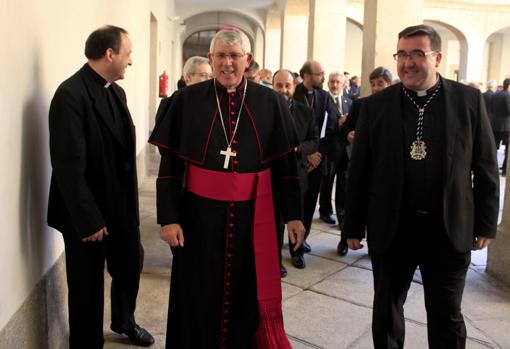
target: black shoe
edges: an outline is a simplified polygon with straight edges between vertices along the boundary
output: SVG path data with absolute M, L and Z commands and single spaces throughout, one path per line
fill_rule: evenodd
M 152 335 L 145 329 L 136 324 L 127 330 L 119 329 L 112 327 L 111 328 L 114 332 L 128 336 L 132 343 L 139 346 L 147 347 L 153 345 L 155 341 Z
M 303 241 L 302 245 L 302 249 L 304 252 L 305 253 L 310 253 L 312 250 L 310 245 L 305 241 Z
M 334 220 L 330 214 L 321 214 L 319 219 L 328 224 L 336 224 L 335 218 Z
M 303 255 L 298 255 L 300 256 L 293 256 L 291 260 L 292 264 L 295 268 L 302 269 L 304 269 L 306 266 L 305 260 Z
M 281 278 L 282 278 L 286 277 L 288 273 L 286 268 L 284 267 L 286 266 L 280 265 L 280 272 Z
M 342 257 L 346 255 L 348 252 L 348 246 L 342 239 L 337 246 L 337 251 L 338 255 Z

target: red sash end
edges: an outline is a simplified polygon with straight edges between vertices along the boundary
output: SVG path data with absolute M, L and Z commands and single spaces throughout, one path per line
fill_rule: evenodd
M 281 301 L 277 301 L 259 301 L 260 325 L 256 335 L 256 344 L 255 348 L 260 349 L 293 349 L 288 339 L 284 329 L 281 305 Z

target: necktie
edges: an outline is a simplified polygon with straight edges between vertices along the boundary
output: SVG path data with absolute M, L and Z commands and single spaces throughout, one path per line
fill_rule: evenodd
M 343 114 L 342 106 L 339 100 L 339 98 L 340 97 L 336 96 L 333 98 L 335 99 L 335 103 L 337 106 L 340 112 Z

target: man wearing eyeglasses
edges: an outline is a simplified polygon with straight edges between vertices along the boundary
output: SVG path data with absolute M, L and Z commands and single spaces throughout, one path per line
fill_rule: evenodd
M 183 75 L 187 86 L 191 85 L 208 80 L 212 78 L 212 71 L 211 67 L 207 58 L 199 56 L 193 56 L 186 61 L 183 70 Z
M 212 71 L 211 67 L 207 58 L 199 56 L 193 56 L 187 59 L 183 67 L 183 78 L 187 86 L 191 85 L 208 80 L 212 78 Z M 173 94 L 170 96 L 162 99 L 158 108 L 155 119 L 157 124 L 159 120 L 162 116 L 166 114 L 167 110 L 171 103 L 173 96 Z
M 274 189 L 277 193 L 290 240 L 299 248 L 304 234 L 300 201 L 301 193 L 295 149 L 299 143 L 289 109 L 282 97 L 272 90 L 246 79 L 243 73 L 252 60 L 249 38 L 238 29 L 228 28 L 218 32 L 212 40 L 208 57 L 213 69 L 214 79 L 189 86 L 175 94 L 167 112 L 152 134 L 150 142 L 158 146 L 162 154 L 157 187 L 158 222 L 161 226 L 160 237 L 171 246 L 173 255 L 170 298 L 166 342 L 166 348 L 192 349 L 199 348 L 250 348 L 291 349 L 284 330 L 281 303 L 281 286 L 275 216 L 272 193 Z
M 482 96 L 480 91 L 444 78 L 437 73 L 441 59 L 441 41 L 436 31 L 426 24 L 406 28 L 400 32 L 395 57 L 401 82 L 364 99 L 357 124 L 349 174 L 345 224 L 343 233 L 347 236 L 349 249 L 359 249 L 366 230 L 374 278 L 374 292 L 372 333 L 375 348 L 404 348 L 405 324 L 403 306 L 416 269 L 419 265 L 423 283 L 427 315 L 428 343 L 430 348 L 465 348 L 467 334 L 461 310 L 461 303 L 467 270 L 470 263 L 470 251 L 485 248 L 495 236 L 499 204 L 499 180 L 494 141 Z
M 295 87 L 294 99 L 312 108 L 314 112 L 314 118 L 320 134 L 319 151 L 308 156 L 309 163 L 308 188 L 305 194 L 304 203 L 304 224 L 306 231 L 305 236 L 305 240 L 301 248 L 295 250 L 291 244 L 289 244 L 291 248 L 292 263 L 295 268 L 302 269 L 306 267 L 304 253 L 310 252 L 311 248 L 306 241 L 311 229 L 311 225 L 319 194 L 323 177 L 328 176 L 331 170 L 331 165 L 326 157 L 330 153 L 333 146 L 334 136 L 338 131 L 338 121 L 340 117 L 340 112 L 330 94 L 322 88 L 325 79 L 323 67 L 318 61 L 310 60 L 304 63 L 300 71 L 300 75 L 304 81 Z M 320 218 L 328 224 L 336 224 L 330 213 L 326 216 Z

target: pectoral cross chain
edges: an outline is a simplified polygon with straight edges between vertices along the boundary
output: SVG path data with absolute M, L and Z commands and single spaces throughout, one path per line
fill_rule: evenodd
M 230 159 L 230 157 L 236 157 L 236 153 L 234 151 L 233 153 L 230 146 L 225 149 L 227 150 L 221 150 L 219 154 L 225 156 L 224 163 L 224 169 L 227 169 L 229 165 Z

